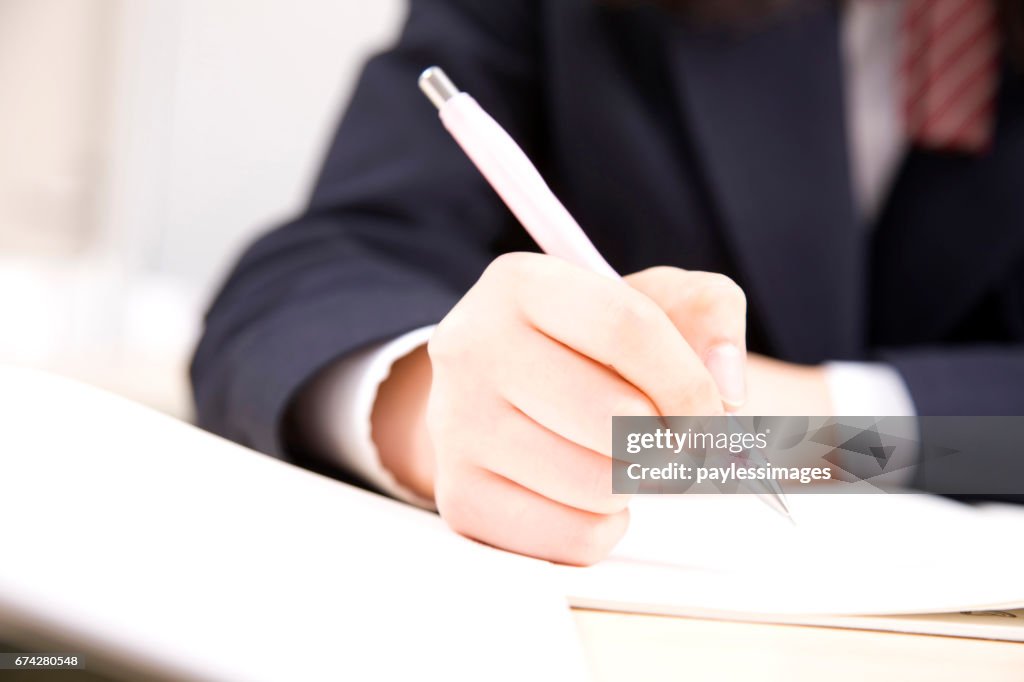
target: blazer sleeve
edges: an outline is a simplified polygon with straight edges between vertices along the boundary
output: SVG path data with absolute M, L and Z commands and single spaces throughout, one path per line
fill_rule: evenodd
M 900 372 L 907 384 L 920 417 L 919 439 L 922 448 L 928 452 L 949 448 L 956 452 L 955 456 L 931 458 L 926 455 L 918 463 L 912 485 L 918 489 L 968 499 L 999 499 L 1024 503 L 1024 458 L 1021 447 L 1020 419 L 1009 422 L 983 418 L 1024 415 L 1024 344 L 1014 344 L 904 349 L 882 353 L 883 358 Z M 983 417 L 976 420 L 951 420 L 938 417 Z
M 204 332 L 190 367 L 198 422 L 202 427 L 269 454 L 284 456 L 281 425 L 292 398 L 319 370 L 341 356 L 415 328 L 438 322 L 479 276 L 512 226 L 511 216 L 444 130 L 433 108 L 417 89 L 417 76 L 428 66 L 439 64 L 530 149 L 536 137 L 538 100 L 535 79 L 537 56 L 535 2 L 522 0 L 412 0 L 402 35 L 394 48 L 368 62 L 324 163 L 308 208 L 301 217 L 261 237 L 244 253 L 207 313 Z

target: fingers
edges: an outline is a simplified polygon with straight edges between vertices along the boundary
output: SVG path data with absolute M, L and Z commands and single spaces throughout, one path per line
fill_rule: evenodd
M 613 494 L 613 461 L 601 454 L 582 447 L 542 427 L 509 404 L 504 408 L 507 414 L 504 418 L 495 421 L 495 426 L 479 443 L 479 456 L 475 459 L 480 466 L 534 491 L 544 497 L 567 506 L 597 514 L 613 514 L 623 511 L 628 505 L 631 496 Z
M 582 447 L 608 456 L 612 455 L 612 416 L 656 416 L 658 411 L 654 404 L 639 390 L 608 368 L 574 351 L 530 327 L 515 337 L 515 353 L 506 359 L 495 369 L 497 390 L 504 399 L 541 426 Z M 687 410 L 699 409 L 695 405 Z
M 565 506 L 484 469 L 468 468 L 459 475 L 443 479 L 436 492 L 436 500 L 440 514 L 454 530 L 473 539 L 507 550 L 561 563 L 576 565 L 591 565 L 606 556 L 623 535 L 628 525 L 628 510 L 608 515 L 595 514 Z
M 694 272 L 668 267 L 656 267 L 625 277 L 629 285 L 646 295 L 662 309 L 696 354 L 703 362 L 714 379 L 723 401 L 729 409 L 738 409 L 746 401 L 746 299 L 742 289 L 726 276 L 715 273 Z
M 717 414 L 721 412 L 721 398 L 704 364 L 676 328 L 669 317 L 653 300 L 620 281 L 597 275 L 557 259 L 533 254 L 511 254 L 494 261 L 495 277 L 507 282 L 515 293 L 518 308 L 530 324 L 551 338 L 610 368 L 646 395 L 662 415 L 689 414 Z

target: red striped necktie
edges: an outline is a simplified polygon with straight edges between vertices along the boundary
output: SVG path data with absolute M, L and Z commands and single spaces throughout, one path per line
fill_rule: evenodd
M 903 73 L 906 132 L 911 143 L 926 149 L 978 154 L 988 151 L 993 141 L 995 125 L 995 106 L 999 79 L 1000 39 L 997 12 L 993 0 L 908 0 L 903 22 L 904 40 Z

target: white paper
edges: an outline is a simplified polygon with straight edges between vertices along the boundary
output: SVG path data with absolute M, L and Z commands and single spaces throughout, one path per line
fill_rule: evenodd
M 29 371 L 0 368 L 0 621 L 36 632 L 100 660 L 113 660 L 135 671 L 197 680 L 480 679 L 583 679 L 583 660 L 565 597 L 554 589 L 546 564 L 483 547 L 451 533 L 436 516 L 289 466 L 94 389 Z
M 788 614 L 838 615 L 928 613 L 1024 607 L 1024 509 L 998 506 L 976 508 L 922 494 L 789 495 L 796 526 L 750 495 L 643 495 L 633 499 L 631 528 L 610 559 L 592 568 L 561 568 L 570 600 L 576 606 L 687 615 Z

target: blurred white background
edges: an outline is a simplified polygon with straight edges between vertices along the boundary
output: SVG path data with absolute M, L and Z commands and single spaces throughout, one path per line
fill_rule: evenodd
M 301 209 L 336 123 L 365 58 L 394 39 L 406 9 L 403 0 L 0 0 L 0 362 L 45 368 L 109 388 L 182 417 L 189 416 L 187 362 L 198 333 L 202 311 L 233 259 L 250 238 Z

